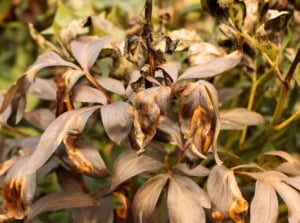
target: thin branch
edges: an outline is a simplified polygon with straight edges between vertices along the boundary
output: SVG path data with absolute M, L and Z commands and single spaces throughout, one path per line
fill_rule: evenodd
M 292 63 L 285 79 L 285 80 L 289 85 L 289 83 L 291 80 L 296 69 L 298 64 L 300 61 L 300 47 L 299 47 L 296 55 Z

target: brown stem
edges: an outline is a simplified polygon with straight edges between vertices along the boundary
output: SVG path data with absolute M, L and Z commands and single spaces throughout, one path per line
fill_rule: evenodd
M 293 76 L 295 69 L 296 71 L 297 66 L 300 61 L 300 49 L 299 47 L 296 55 L 291 65 L 287 75 L 285 79 L 285 80 L 289 85 L 289 83 L 291 80 Z

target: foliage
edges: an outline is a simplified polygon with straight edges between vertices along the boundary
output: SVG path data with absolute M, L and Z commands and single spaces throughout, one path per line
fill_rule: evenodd
M 2 191 L 1 221 L 11 222 L 17 219 L 23 222 L 195 222 L 300 222 L 300 198 L 299 121 L 299 62 L 300 58 L 299 41 L 299 5 L 297 1 L 290 3 L 286 1 L 202 1 L 193 3 L 186 1 L 158 1 L 146 0 L 139 17 L 132 17 L 125 12 L 133 12 L 137 16 L 136 8 L 129 8 L 129 3 L 116 4 L 109 1 L 84 3 L 58 2 L 52 25 L 40 33 L 32 23 L 27 26 L 33 40 L 40 48 L 39 56 L 11 86 L 0 94 L 0 160 L 0 183 Z M 0 18 L 2 22 L 8 19 L 7 15 Z M 37 1 L 32 1 L 36 6 L 40 6 Z

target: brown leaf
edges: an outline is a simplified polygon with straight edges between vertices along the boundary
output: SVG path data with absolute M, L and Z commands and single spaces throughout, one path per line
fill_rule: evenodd
M 51 110 L 43 108 L 28 112 L 27 111 L 24 115 L 24 118 L 34 126 L 40 129 L 46 129 L 55 119 L 55 115 Z
M 74 101 L 90 103 L 92 103 L 107 104 L 107 100 L 106 96 L 102 92 L 95 88 L 84 85 L 81 85 L 74 88 L 72 96 Z
M 69 111 L 62 114 L 49 125 L 42 135 L 36 148 L 30 157 L 28 162 L 24 165 L 22 169 L 22 173 L 25 174 L 35 172 L 39 168 L 46 162 L 62 141 L 70 131 L 80 133 L 84 127 L 86 122 L 95 110 L 99 109 L 99 106 L 94 106 L 92 107 L 82 108 L 75 110 Z
M 201 222 L 205 223 L 205 213 L 202 207 L 209 208 L 211 207 L 210 201 L 206 193 L 192 180 L 190 178 L 177 175 L 170 176 L 167 201 L 169 220 L 170 218 L 170 223 L 174 223 L 178 222 L 185 223 L 197 222 L 201 223 Z
M 29 93 L 39 98 L 49 100 L 56 100 L 56 91 L 57 91 L 55 82 L 51 79 L 49 79 L 35 78 L 31 85 L 30 86 L 28 93 Z
M 205 167 L 201 165 L 197 165 L 197 166 L 191 169 L 184 163 L 178 163 L 180 164 L 176 164 L 172 169 L 175 171 L 178 171 L 179 173 L 184 174 L 188 176 L 197 177 L 201 177 L 208 176 L 210 171 Z
M 284 181 L 284 182 L 290 185 L 300 191 L 300 176 L 296 176 L 294 177 L 290 177 L 282 180 Z
M 70 215 L 70 222 L 73 223 L 79 223 L 77 222 L 84 223 L 113 223 L 114 221 L 114 216 L 112 199 L 111 195 L 106 197 L 101 197 L 96 199 L 99 204 L 92 207 L 79 208 L 73 209 Z
M 236 50 L 230 54 L 214 59 L 205 64 L 188 68 L 183 73 L 178 79 L 178 81 L 186 79 L 197 78 L 205 78 L 214 76 L 224 72 L 231 69 L 237 65 L 241 59 L 243 54 L 240 50 Z
M 0 113 L 0 126 L 1 128 L 1 123 L 6 123 L 11 114 L 12 110 L 10 105 L 9 105 L 1 112 Z M 4 100 L 4 95 L 0 94 L 0 109 L 2 108 L 2 104 Z
M 244 108 L 236 108 L 226 111 L 221 111 L 220 113 L 221 125 L 221 129 L 225 130 L 226 129 L 232 129 L 239 130 L 243 129 L 246 125 L 259 125 L 264 123 L 265 122 L 263 116 L 258 113 L 249 110 Z
M 75 40 L 71 42 L 71 50 L 74 56 L 78 62 L 84 70 L 84 71 L 88 71 L 94 64 L 98 56 L 98 55 L 104 46 L 110 39 L 111 38 L 107 36 L 102 38 L 91 36 L 85 36 L 78 39 L 80 40 Z
M 220 212 L 227 219 L 229 216 L 230 209 L 232 209 L 232 214 L 240 214 L 235 212 L 234 205 L 236 201 L 241 201 L 246 202 L 241 193 L 238 185 L 235 178 L 233 171 L 230 170 L 223 166 L 216 165 L 210 172 L 207 182 L 207 190 L 212 203 L 212 210 Z M 239 216 L 234 216 L 237 217 Z
M 22 169 L 25 164 L 29 161 L 29 156 L 26 156 L 15 163 L 13 167 L 9 170 L 6 176 L 3 184 L 3 188 L 2 195 L 4 199 L 4 203 L 7 211 L 6 215 L 11 218 L 23 219 L 30 206 L 33 199 L 36 187 L 36 174 L 34 173 L 26 174 L 22 174 Z
M 173 82 L 176 82 L 177 81 L 178 73 L 181 67 L 180 63 L 176 62 L 169 62 L 162 64 L 156 67 L 163 70 L 171 77 L 171 78 Z
M 98 204 L 97 203 L 95 199 L 90 195 L 86 194 L 82 192 L 69 192 L 63 191 L 65 192 L 60 192 L 47 195 L 41 198 L 35 202 L 34 203 L 31 208 L 27 215 L 27 219 L 31 219 L 39 214 L 44 212 L 55 211 L 69 208 L 82 207 L 94 206 Z
M 97 82 L 105 89 L 109 91 L 117 94 L 122 96 L 125 95 L 125 89 L 124 85 L 121 81 L 111 78 L 107 77 L 103 77 L 101 76 L 96 78 Z
M 273 223 L 277 222 L 278 212 L 278 201 L 276 193 L 274 187 L 270 184 L 266 182 L 258 180 L 257 179 L 255 189 L 255 193 L 252 200 L 250 210 L 250 223 L 264 222 L 269 223 Z
M 229 101 L 238 96 L 243 92 L 243 88 L 239 87 L 233 87 L 229 88 L 224 88 L 218 89 L 218 95 L 219 101 L 219 105 L 222 105 Z
M 158 175 L 149 179 L 144 185 L 139 188 L 135 195 L 132 206 L 133 212 L 133 217 L 135 222 L 151 223 L 153 220 L 154 211 L 160 195 L 167 182 L 169 177 L 168 176 L 168 175 L 163 174 L 165 175 Z
M 77 136 L 66 136 L 63 141 L 66 147 L 65 149 L 67 157 L 62 156 L 65 162 L 73 171 L 89 176 L 97 178 L 101 178 L 106 177 L 109 175 L 106 167 L 104 162 L 97 149 L 92 147 L 92 146 L 77 140 Z
M 128 103 L 124 102 L 116 102 L 111 104 L 103 106 L 101 109 L 101 115 L 103 126 L 106 132 L 111 140 L 118 144 L 120 144 L 123 139 L 128 135 L 131 129 L 133 121 L 133 114 L 132 108 Z
M 68 69 L 63 75 L 63 80 L 64 78 L 67 93 L 69 93 L 73 87 L 81 77 L 85 76 L 84 75 L 83 71 L 80 69 Z
M 160 162 L 145 155 L 140 155 L 138 156 L 135 151 L 131 150 L 127 150 L 121 154 L 115 161 L 113 165 L 112 173 L 112 177 L 111 190 L 115 190 L 118 186 L 130 178 L 145 172 L 152 172 L 158 170 L 163 167 L 163 164 Z

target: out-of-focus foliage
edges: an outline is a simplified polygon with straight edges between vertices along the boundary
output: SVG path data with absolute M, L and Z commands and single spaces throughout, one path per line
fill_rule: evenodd
M 190 223 L 207 222 L 299 222 L 300 216 L 300 120 L 300 1 L 218 0 L 147 0 L 143 1 L 97 0 L 23 0 L 3 0 L 0 4 L 0 186 L 0 222 L 69 222 L 138 222 L 186 222 Z

